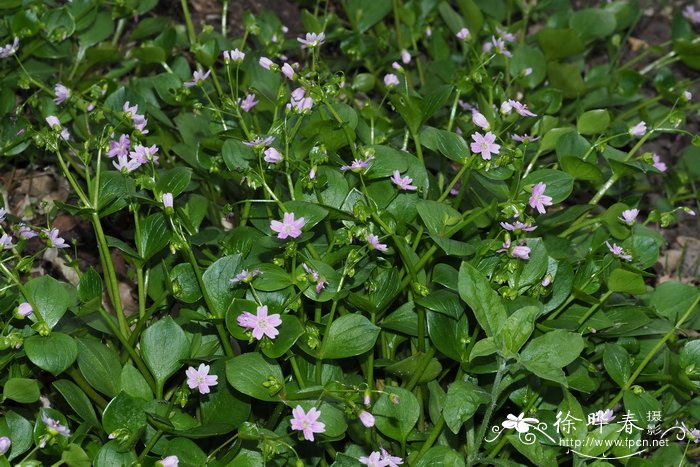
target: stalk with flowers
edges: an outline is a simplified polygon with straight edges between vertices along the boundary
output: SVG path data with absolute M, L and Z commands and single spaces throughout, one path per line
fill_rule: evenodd
M 8 91 L 0 93 L 2 148 L 9 162 L 54 165 L 72 191 L 69 198 L 29 213 L 2 207 L 2 289 L 0 465 L 320 465 L 416 466 L 521 463 L 539 465 L 644 456 L 677 464 L 695 459 L 698 346 L 694 337 L 700 292 L 682 280 L 655 282 L 654 268 L 665 245 L 664 229 L 688 221 L 697 209 L 697 138 L 685 121 L 698 116 L 690 79 L 677 78 L 668 64 L 675 59 L 696 70 L 697 16 L 691 6 L 676 15 L 673 43 L 641 53 L 662 56 L 641 69 L 623 41 L 641 15 L 637 2 L 622 0 L 575 12 L 562 2 L 388 2 L 346 1 L 337 9 L 316 7 L 302 15 L 304 32 L 292 33 L 273 13 L 247 14 L 240 38 L 208 27 L 197 33 L 187 2 L 181 2 L 186 28 L 144 3 L 117 5 L 92 0 L 58 7 L 34 2 L 29 10 L 9 3 L 0 33 L 9 33 L 0 53 Z M 658 436 L 677 428 L 676 448 L 634 452 L 630 443 L 603 450 L 566 450 L 566 442 L 604 436 L 621 440 L 640 435 L 626 429 L 631 417 Z M 80 238 L 53 225 L 59 211 L 89 226 Z M 38 274 L 39 260 L 60 257 L 74 274 Z M 680 157 L 660 153 L 656 143 L 672 137 L 684 147 Z M 92 265 L 80 253 L 96 249 Z

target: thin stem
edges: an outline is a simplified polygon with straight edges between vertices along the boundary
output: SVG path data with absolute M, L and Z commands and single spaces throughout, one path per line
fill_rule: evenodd
M 630 389 L 642 372 L 646 366 L 657 353 L 666 343 L 680 328 L 687 319 L 688 319 L 700 302 L 700 293 L 678 321 L 672 329 L 667 332 L 645 356 L 633 373 L 612 401 L 608 404 L 607 408 L 612 408 L 623 397 L 624 393 Z
M 190 49 L 195 45 L 197 41 L 194 27 L 188 5 L 187 0 L 181 0 L 181 7 L 185 18 L 186 26 L 187 31 L 190 44 Z

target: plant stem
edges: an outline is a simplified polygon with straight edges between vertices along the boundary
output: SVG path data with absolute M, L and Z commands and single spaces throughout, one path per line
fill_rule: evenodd
M 474 448 L 469 454 L 468 463 L 469 466 L 473 465 L 477 461 L 477 457 L 493 412 L 498 404 L 498 400 L 500 395 L 500 386 L 506 367 L 505 360 L 498 356 L 498 366 L 491 392 L 491 402 L 487 407 L 482 423 L 479 428 L 476 438 Z
M 673 328 L 667 332 L 645 356 L 633 373 L 612 401 L 608 404 L 607 408 L 612 408 L 623 397 L 624 393 L 630 389 L 642 372 L 646 366 L 656 354 L 666 343 L 680 328 L 683 324 L 691 315 L 700 302 L 700 293 L 698 295 L 689 307 L 677 322 Z
M 91 387 L 84 378 L 82 374 L 74 368 L 67 370 L 66 372 L 75 382 L 92 401 L 99 407 L 101 411 L 107 406 L 108 402 Z
M 191 49 L 195 44 L 197 42 L 194 27 L 188 5 L 187 0 L 181 0 L 181 6 L 185 20 L 188 37 L 190 44 Z

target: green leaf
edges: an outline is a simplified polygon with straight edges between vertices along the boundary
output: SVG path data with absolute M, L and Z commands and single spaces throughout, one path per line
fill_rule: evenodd
M 243 171 L 250 168 L 250 164 L 256 157 L 254 150 L 239 140 L 230 139 L 225 141 L 222 147 L 221 152 L 224 162 L 229 170 L 234 171 Z
M 677 323 L 679 319 L 695 301 L 700 291 L 696 287 L 672 281 L 661 283 L 654 291 L 650 300 L 650 305 L 656 312 L 658 316 L 668 319 L 673 323 Z
M 319 358 L 328 359 L 346 358 L 360 355 L 372 349 L 379 333 L 380 329 L 363 316 L 355 314 L 350 314 L 340 317 L 333 321 L 325 333 L 322 346 L 319 353 Z
M 214 309 L 209 311 L 217 316 L 221 317 L 225 316 L 226 311 L 232 301 L 234 292 L 231 287 L 230 281 L 241 269 L 241 256 L 237 254 L 224 257 L 218 260 L 206 269 L 203 275 L 203 280 L 204 286 L 212 302 Z
M 140 340 L 141 353 L 145 363 L 158 383 L 161 387 L 170 376 L 180 369 L 182 365 L 181 361 L 189 357 L 189 341 L 184 331 L 170 316 L 166 316 L 148 327 L 143 333 Z
M 114 30 L 114 22 L 111 13 L 102 10 L 97 16 L 91 27 L 86 31 L 79 35 L 79 41 L 82 48 L 86 49 L 106 39 L 111 36 Z
M 114 397 L 118 393 L 119 385 L 119 379 L 114 377 L 121 372 L 121 366 L 118 355 L 112 350 L 100 342 L 94 339 L 84 338 L 77 338 L 78 352 L 78 365 L 82 374 L 91 386 L 100 392 L 110 397 Z
M 458 278 L 458 284 L 459 294 L 463 301 L 467 303 L 472 310 L 480 326 L 483 328 L 486 335 L 490 337 L 498 334 L 506 320 L 507 316 L 506 309 L 499 294 L 492 289 L 489 281 L 484 277 L 482 273 L 468 263 L 463 262 L 460 268 Z
M 63 284 L 47 275 L 32 279 L 25 284 L 25 289 L 31 300 L 37 308 L 49 327 L 53 328 L 65 313 L 70 303 L 70 297 Z
M 646 292 L 646 286 L 643 279 L 639 273 L 617 268 L 610 275 L 607 282 L 608 289 L 612 292 L 622 292 L 634 295 L 642 294 Z
M 424 353 L 418 351 L 416 354 L 394 363 L 385 367 L 384 370 L 388 373 L 398 377 L 405 381 L 410 380 L 421 366 L 424 361 Z M 426 383 L 436 378 L 442 370 L 442 366 L 436 358 L 431 358 L 428 364 L 424 369 L 418 379 L 418 384 Z
M 536 465 L 539 467 L 558 467 L 557 456 L 557 450 L 553 447 L 544 445 L 540 442 L 536 442 L 529 444 L 521 440 L 519 436 L 513 435 L 508 435 L 507 438 L 516 450 L 529 459 L 532 465 Z
M 289 273 L 277 265 L 269 263 L 264 263 L 253 268 L 260 271 L 260 274 L 253 281 L 253 285 L 256 290 L 267 291 L 275 291 L 285 289 L 294 283 Z
M 560 203 L 570 196 L 573 190 L 573 184 L 574 180 L 572 176 L 564 172 L 552 169 L 540 169 L 529 174 L 523 181 L 523 185 L 534 185 L 541 182 L 546 184 L 545 195 L 552 197 L 552 203 L 556 204 Z
M 225 364 L 222 360 L 218 360 L 210 365 L 210 374 L 218 376 L 218 384 L 212 387 L 210 393 L 205 397 L 200 398 L 201 417 L 203 425 L 216 424 L 228 424 L 234 429 L 238 427 L 249 418 L 251 409 L 251 405 L 241 398 L 240 394 L 234 393 L 230 385 L 226 384 L 226 368 Z
M 540 308 L 536 306 L 525 306 L 512 313 L 506 320 L 501 330 L 495 337 L 496 346 L 504 352 L 506 356 L 514 356 L 527 341 L 534 330 L 534 322 L 540 311 Z
M 159 174 L 158 181 L 156 185 L 156 192 L 161 193 L 172 193 L 174 198 L 178 196 L 187 188 L 190 183 L 192 173 L 192 169 L 188 167 L 176 167 L 171 169 L 166 170 Z
M 427 313 L 428 334 L 433 345 L 441 352 L 453 360 L 460 362 L 467 360 L 467 343 L 470 337 L 469 333 L 467 317 L 463 315 L 457 320 L 443 314 L 429 310 Z
M 105 409 L 102 416 L 102 421 L 103 427 L 106 433 L 112 433 L 120 429 L 128 430 L 132 435 L 137 433 L 146 427 L 147 420 L 144 408 L 146 401 L 142 399 L 134 397 L 124 392 L 120 392 L 116 397 L 112 399 Z
M 75 444 L 70 444 L 61 452 L 61 460 L 66 463 L 67 467 L 91 467 L 92 463 L 90 458 L 87 454 L 79 445 Z
M 546 60 L 544 54 L 539 49 L 522 44 L 519 44 L 512 53 L 509 70 L 512 77 L 520 81 L 525 87 L 534 88 L 545 79 L 547 72 Z M 525 70 L 530 69 L 529 75 L 525 76 Z
M 413 465 L 416 467 L 465 467 L 465 459 L 463 455 L 452 449 L 447 446 L 433 446 Z
M 120 379 L 119 377 L 120 385 L 119 389 L 132 396 L 146 400 L 149 400 L 153 399 L 153 393 L 151 389 L 142 374 L 130 364 L 126 364 L 121 370 Z
M 188 263 L 180 263 L 171 269 L 169 275 L 174 297 L 182 302 L 191 304 L 197 302 L 202 296 L 201 290 L 193 266 Z
M 268 358 L 280 358 L 289 350 L 304 333 L 304 329 L 299 319 L 295 316 L 284 313 L 281 317 L 282 323 L 278 329 L 280 334 L 268 345 L 262 346 L 262 351 Z
M 459 135 L 455 133 L 430 127 L 425 127 L 420 133 L 422 145 L 430 149 L 438 152 L 450 159 L 463 164 L 467 158 L 472 155 L 465 140 Z
M 344 5 L 348 18 L 356 31 L 360 33 L 364 33 L 381 20 L 391 11 L 392 6 L 391 2 L 379 2 L 372 0 L 347 0 Z
M 6 425 L 9 431 L 0 433 L 10 438 L 12 443 L 9 453 L 5 454 L 10 461 L 17 457 L 29 449 L 33 443 L 33 427 L 31 423 L 23 417 L 12 411 L 8 411 L 0 420 L 0 431 L 4 431 L 2 425 Z
M 607 343 L 603 354 L 603 362 L 608 375 L 621 387 L 625 386 L 631 375 L 631 369 L 630 357 L 626 349 L 619 344 Z
M 124 452 L 120 446 L 120 443 L 116 440 L 112 440 L 103 445 L 97 453 L 94 459 L 94 466 L 126 466 L 131 465 L 136 462 L 137 456 L 133 449 Z
M 571 98 L 577 97 L 586 92 L 586 86 L 581 73 L 580 67 L 574 63 L 565 63 L 549 62 L 547 66 L 547 75 L 553 88 L 560 89 L 564 97 Z
M 53 382 L 52 386 L 61 394 L 68 404 L 75 412 L 81 418 L 95 427 L 99 427 L 100 426 L 92 404 L 85 393 L 74 383 L 71 381 L 62 379 Z
M 34 335 L 26 339 L 24 343 L 24 348 L 29 360 L 40 368 L 53 374 L 58 375 L 67 369 L 75 360 L 78 354 L 77 345 L 74 339 L 68 335 L 56 332 L 52 332 L 49 336 L 42 336 Z
M 575 360 L 580 354 L 584 346 L 584 341 L 580 334 L 557 329 L 534 339 L 526 346 L 520 356 L 520 362 L 529 370 L 542 378 L 557 382 L 566 386 L 566 380 L 562 368 Z
M 450 290 L 442 289 L 438 289 L 424 297 L 417 297 L 415 303 L 426 308 L 443 314 L 457 320 L 464 314 L 464 307 L 458 295 Z
M 569 26 L 586 42 L 606 37 L 610 35 L 615 31 L 617 24 L 615 16 L 601 9 L 591 8 L 575 11 L 569 18 Z
M 140 229 L 135 239 L 138 252 L 143 261 L 146 261 L 167 246 L 170 241 L 171 235 L 166 218 L 163 213 L 155 213 L 140 221 Z
M 186 466 L 202 466 L 207 464 L 207 454 L 192 440 L 180 437 L 168 441 L 164 451 L 168 456 L 173 455 L 178 457 L 179 464 Z
M 540 30 L 537 34 L 537 39 L 545 54 L 548 60 L 555 60 L 572 56 L 581 53 L 584 49 L 584 45 L 579 35 L 573 29 L 551 29 L 547 28 Z
M 396 110 L 401 116 L 406 123 L 411 133 L 416 133 L 418 130 L 423 119 L 423 115 L 420 106 L 420 102 L 418 98 L 407 96 L 403 94 L 390 93 L 389 99 Z
M 584 135 L 591 135 L 603 133 L 609 126 L 611 121 L 609 111 L 602 109 L 596 109 L 585 112 L 578 117 L 577 122 L 577 131 Z
M 373 412 L 377 429 L 383 434 L 397 441 L 405 442 L 406 438 L 418 420 L 420 412 L 420 406 L 415 396 L 408 390 L 401 388 L 388 386 L 373 407 Z M 391 401 L 390 395 L 395 395 L 391 397 L 398 397 L 398 404 Z
M 433 234 L 445 237 L 448 233 L 448 231 L 462 220 L 461 214 L 449 205 L 430 200 L 420 200 L 416 205 L 418 213 L 429 232 Z
M 490 402 L 491 398 L 489 394 L 474 383 L 467 381 L 455 381 L 448 388 L 443 414 L 446 423 L 449 429 L 456 435 L 464 423 L 472 418 L 480 405 Z
M 29 404 L 38 401 L 40 396 L 40 391 L 38 382 L 34 379 L 22 378 L 10 378 L 5 383 L 3 389 L 3 398 L 10 399 L 23 404 Z
M 284 383 L 284 377 L 281 368 L 273 361 L 267 359 L 257 352 L 251 352 L 233 358 L 226 363 L 226 376 L 228 381 L 234 388 L 242 393 L 259 400 L 268 401 L 279 401 L 280 398 L 273 388 L 264 387 L 269 383 L 274 382 L 280 389 Z

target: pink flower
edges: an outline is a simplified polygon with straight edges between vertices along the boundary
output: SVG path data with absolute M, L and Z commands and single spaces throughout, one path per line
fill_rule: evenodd
M 0 237 L 0 245 L 3 249 L 7 250 L 12 248 L 16 246 L 16 244 L 12 243 L 12 237 L 6 233 L 3 233 Z
M 309 441 L 314 441 L 314 433 L 321 433 L 325 432 L 325 424 L 317 421 L 321 414 L 321 412 L 315 408 L 311 408 L 307 414 L 299 404 L 292 411 L 293 417 L 290 421 L 291 427 L 294 430 L 302 431 L 304 438 Z
M 647 127 L 645 122 L 643 120 L 631 128 L 629 129 L 629 133 L 631 136 L 640 137 L 644 135 L 647 131 Z
M 530 248 L 526 246 L 522 245 L 512 245 L 511 240 L 507 238 L 502 245 L 501 249 L 497 250 L 497 252 L 507 252 L 511 257 L 518 258 L 524 260 L 528 260 L 529 258 Z
M 511 101 L 504 101 L 503 103 L 502 101 L 500 108 L 500 112 L 504 114 L 505 115 L 509 115 L 512 111 L 513 108 L 510 102 Z
M 130 106 L 130 102 L 126 101 L 123 105 L 123 112 L 128 113 L 132 119 L 137 115 L 138 109 L 138 105 Z
M 511 107 L 520 115 L 526 117 L 533 117 L 538 116 L 527 109 L 527 105 L 515 100 L 509 99 L 508 102 Z
M 164 208 L 168 208 L 172 209 L 174 205 L 173 193 L 167 192 L 163 193 L 161 198 Z
M 277 238 L 282 239 L 286 239 L 287 237 L 296 238 L 301 235 L 303 226 L 305 225 L 305 220 L 303 216 L 296 220 L 294 213 L 288 212 L 283 214 L 283 221 L 272 220 L 270 226 L 271 230 L 278 233 Z
M 528 143 L 534 142 L 540 139 L 539 135 L 538 137 L 531 136 L 527 134 L 523 134 L 522 136 L 516 134 L 512 134 L 511 138 L 516 142 L 520 142 L 524 144 L 530 144 Z
M 413 180 L 409 176 L 401 177 L 399 170 L 395 170 L 392 177 L 389 179 L 402 190 L 412 191 L 417 189 L 417 187 L 411 184 Z
M 321 45 L 325 42 L 325 34 L 322 32 L 318 34 L 314 33 L 306 33 L 305 39 L 303 38 L 297 38 L 297 41 L 301 43 L 301 47 L 304 48 L 308 47 L 311 48 L 317 47 Z
M 516 38 L 516 36 L 505 29 L 499 28 L 501 27 L 496 26 L 496 30 L 499 36 L 503 38 L 505 41 L 510 42 L 515 42 Z
M 189 87 L 200 85 L 207 79 L 211 72 L 211 69 L 204 73 L 196 69 L 193 73 L 193 77 L 192 81 L 186 82 L 185 81 L 184 86 Z
M 696 10 L 692 5 L 687 5 L 683 12 L 683 16 L 690 22 L 695 25 L 700 24 L 700 11 Z
M 159 467 L 179 467 L 179 460 L 177 456 L 173 455 L 166 457 L 155 463 Z
M 692 99 L 692 94 L 691 92 L 686 90 L 687 91 L 683 91 L 682 95 L 685 100 L 687 101 L 691 101 Z
M 117 156 L 127 156 L 129 152 L 129 148 L 131 143 L 129 136 L 123 133 L 118 140 L 113 140 L 109 142 L 109 149 L 107 153 L 107 157 L 111 158 Z
M 223 52 L 224 60 L 226 61 L 231 60 L 235 62 L 240 63 L 245 57 L 245 53 L 241 52 L 240 50 L 236 48 L 236 49 L 229 51 L 225 51 Z
M 512 223 L 500 222 L 500 224 L 505 230 L 512 231 L 518 231 L 529 232 L 533 231 L 538 228 L 528 223 L 523 223 L 519 221 L 516 221 Z
M 67 128 L 66 130 L 64 127 L 59 134 L 59 137 L 64 141 L 68 141 L 70 138 L 70 133 Z
M 56 97 L 53 102 L 58 105 L 62 104 L 66 100 L 70 97 L 70 91 L 67 87 L 60 83 L 57 83 L 54 89 Z
M 304 263 L 302 265 L 304 270 L 311 276 L 313 280 L 316 284 L 315 290 L 318 295 L 325 287 L 327 283 L 320 275 L 317 271 L 314 270 Z
M 201 363 L 197 369 L 191 366 L 186 370 L 187 382 L 189 388 L 192 389 L 197 388 L 201 395 L 210 393 L 210 387 L 218 384 L 218 375 L 209 375 L 210 366 L 203 363 Z
M 401 59 L 404 64 L 409 64 L 411 61 L 411 54 L 405 49 L 401 51 Z
M 265 57 L 261 57 L 259 60 L 259 65 L 264 68 L 268 70 L 270 70 L 277 67 L 276 66 L 269 58 Z
M 113 161 L 113 166 L 119 171 L 123 173 L 129 173 L 139 168 L 141 164 L 138 160 L 134 159 L 130 159 L 126 156 L 121 156 L 121 155 L 117 157 L 117 162 Z
M 473 141 L 470 146 L 472 152 L 476 153 L 480 153 L 484 160 L 491 160 L 491 154 L 498 154 L 500 151 L 500 145 L 496 144 L 495 145 L 496 135 L 488 131 L 485 135 L 481 135 L 478 131 L 471 136 Z
M 31 305 L 27 302 L 20 303 L 17 309 L 17 313 L 23 318 L 27 318 L 26 317 L 33 313 L 33 309 Z
M 4 59 L 9 57 L 17 52 L 19 47 L 20 42 L 18 37 L 15 37 L 13 44 L 7 44 L 0 48 L 0 58 Z
M 359 413 L 358 417 L 363 425 L 367 428 L 372 428 L 375 424 L 375 419 L 373 415 L 369 412 L 363 410 Z
M 660 158 L 661 157 L 656 154 L 652 154 L 653 167 L 655 168 L 661 172 L 665 172 L 667 169 L 667 165 L 663 162 L 662 162 Z
M 55 129 L 53 130 L 59 129 L 61 128 L 61 124 L 59 119 L 55 116 L 51 115 L 45 119 L 50 128 Z
M 618 218 L 620 220 L 627 225 L 632 225 L 634 224 L 639 213 L 639 209 L 630 209 L 622 212 L 622 217 Z
M 284 63 L 281 69 L 281 71 L 288 79 L 293 80 L 295 76 L 295 72 L 291 65 L 287 64 L 289 63 Z
M 373 451 L 369 456 L 363 456 L 358 459 L 360 463 L 365 465 L 369 467 L 384 467 L 387 465 L 381 458 L 381 453 L 377 451 Z
M 259 136 L 248 142 L 243 142 L 244 145 L 254 148 L 267 147 L 271 145 L 274 141 L 274 136 Z
M 546 287 L 550 285 L 552 281 L 552 276 L 548 274 L 542 279 L 541 284 L 542 287 Z
M 24 239 L 30 239 L 38 236 L 38 234 L 25 224 L 21 223 L 19 226 L 18 231 L 18 235 Z
M 52 435 L 56 435 L 60 434 L 61 436 L 68 437 L 70 434 L 70 430 L 59 422 L 49 417 L 42 412 L 42 420 L 46 426 L 47 431 Z
M 272 146 L 264 151 L 264 160 L 271 164 L 275 164 L 280 162 L 284 159 L 281 153 Z
M 382 252 L 386 252 L 387 250 L 387 245 L 379 242 L 379 237 L 375 235 L 369 233 L 366 237 L 366 241 L 367 241 L 370 247 L 370 249 L 376 250 Z
M 537 209 L 540 214 L 546 213 L 545 206 L 552 206 L 552 198 L 549 196 L 543 194 L 546 188 L 546 184 L 539 182 L 532 188 L 532 192 L 529 201 L 529 205 L 533 208 Z
M 10 438 L 6 436 L 2 436 L 1 438 L 0 436 L 0 456 L 3 456 L 10 448 L 12 443 Z
M 257 269 L 251 271 L 244 269 L 239 273 L 235 277 L 229 281 L 232 286 L 241 282 L 250 283 L 253 278 L 263 273 Z
M 363 171 L 367 169 L 371 166 L 371 162 L 375 157 L 369 154 L 366 159 L 362 160 L 358 159 L 353 160 L 350 166 L 346 165 L 340 167 L 342 171 L 347 171 L 349 170 L 358 173 Z
M 141 145 L 137 145 L 133 151 L 129 153 L 130 158 L 136 161 L 141 165 L 145 164 L 150 161 L 157 162 L 159 158 L 156 154 L 159 150 L 159 149 L 155 144 L 149 147 Z
M 402 458 L 396 456 L 392 456 L 389 452 L 382 448 L 381 449 L 381 457 L 382 461 L 386 462 L 386 467 L 396 467 L 404 463 Z
M 470 32 L 468 28 L 465 27 L 456 33 L 456 37 L 462 41 L 466 41 L 470 36 Z
M 389 87 L 390 88 L 396 86 L 400 84 L 398 77 L 394 74 L 389 73 L 391 74 L 386 74 L 383 79 L 385 86 Z
M 492 36 L 491 41 L 492 49 L 495 49 L 496 54 L 502 55 L 508 57 L 512 57 L 512 54 L 506 49 L 506 45 L 503 39 Z
M 533 68 L 529 67 L 526 67 L 522 72 L 523 77 L 526 77 L 531 75 L 533 71 Z
M 490 126 L 489 122 L 488 121 L 485 116 L 476 110 L 475 109 L 472 113 L 472 122 L 477 126 L 485 130 L 489 130 Z
M 607 424 L 612 422 L 616 417 L 612 409 L 606 409 L 605 411 L 599 410 L 594 413 L 594 422 L 596 425 L 601 424 Z
M 241 100 L 239 98 L 239 104 L 242 110 L 246 112 L 249 112 L 252 108 L 258 104 L 258 101 L 255 100 L 255 94 L 248 94 L 245 99 Z
M 48 237 L 47 239 L 48 247 L 53 248 L 70 248 L 63 238 L 59 237 L 60 232 L 57 228 L 53 228 L 50 230 L 44 228 L 43 233 Z
M 612 253 L 622 259 L 628 261 L 632 261 L 632 257 L 628 254 L 627 254 L 623 248 L 614 243 L 611 245 L 606 241 L 605 243 L 610 251 Z
M 304 87 L 299 87 L 294 90 L 291 94 L 290 103 L 287 104 L 287 109 L 292 109 L 299 113 L 302 113 L 309 110 L 313 107 L 313 100 L 310 96 L 306 96 Z

